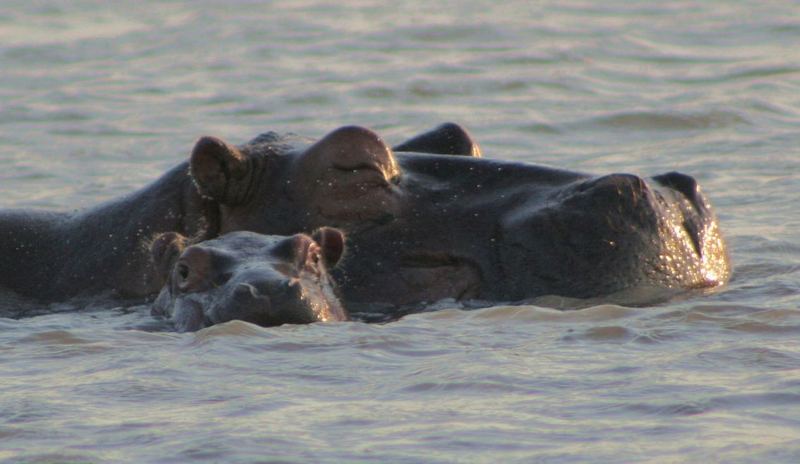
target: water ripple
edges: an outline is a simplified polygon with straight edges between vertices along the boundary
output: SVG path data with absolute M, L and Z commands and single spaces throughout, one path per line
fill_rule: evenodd
M 678 77 L 671 79 L 676 82 L 686 84 L 721 84 L 743 80 L 752 80 L 760 78 L 783 76 L 789 76 L 800 73 L 800 67 L 794 66 L 779 66 L 764 66 L 734 71 L 722 74 L 717 74 L 702 76 L 696 76 Z
M 742 348 L 699 352 L 697 357 L 717 369 L 725 369 L 738 370 L 744 368 L 748 369 L 769 370 L 783 370 L 800 369 L 800 354 L 780 351 L 774 349 L 755 347 L 746 347 Z
M 715 129 L 752 124 L 749 120 L 735 112 L 729 111 L 709 111 L 690 114 L 643 111 L 634 111 L 594 117 L 586 120 L 566 124 L 576 129 L 583 129 L 606 130 L 610 129 L 621 130 L 662 131 L 682 131 Z

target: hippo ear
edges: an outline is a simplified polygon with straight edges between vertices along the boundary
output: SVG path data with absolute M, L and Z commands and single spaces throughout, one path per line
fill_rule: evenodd
M 339 262 L 344 252 L 344 244 L 345 238 L 343 232 L 338 229 L 330 227 L 322 227 L 314 232 L 312 237 L 321 247 L 326 266 L 330 268 L 334 267 Z
M 167 232 L 159 235 L 151 242 L 150 247 L 151 258 L 162 281 L 166 280 L 175 263 L 187 245 L 188 239 L 184 236 L 175 232 Z
M 476 157 L 481 157 L 482 155 L 480 148 L 467 131 L 460 125 L 453 123 L 446 123 L 437 127 L 432 130 L 416 136 L 401 144 L 394 147 L 393 151 L 430 153 L 434 154 L 457 155 Z
M 191 175 L 197 187 L 200 194 L 224 204 L 231 205 L 241 204 L 245 201 L 249 192 L 250 181 L 253 174 L 247 157 L 235 147 L 216 137 L 205 136 L 198 140 L 191 155 L 190 162 Z

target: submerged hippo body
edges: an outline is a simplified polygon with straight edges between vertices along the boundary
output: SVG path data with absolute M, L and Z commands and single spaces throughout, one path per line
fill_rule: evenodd
M 28 210 L 0 210 L 0 287 L 30 298 L 46 301 L 57 301 L 80 295 L 91 295 L 109 292 L 118 297 L 140 297 L 156 293 L 164 285 L 151 263 L 148 246 L 154 235 L 169 231 L 175 231 L 187 236 L 200 237 L 209 232 L 205 218 L 216 208 L 200 196 L 189 174 L 188 164 L 184 162 L 166 173 L 159 179 L 138 191 L 92 208 L 71 213 Z
M 596 297 L 642 287 L 681 289 L 712 287 L 726 282 L 730 273 L 726 248 L 709 203 L 692 177 L 674 172 L 646 179 L 626 173 L 598 176 L 526 164 L 481 158 L 480 151 L 464 130 L 449 123 L 400 145 L 393 151 L 372 131 L 358 127 L 342 127 L 313 144 L 269 132 L 238 148 L 210 136 L 200 140 L 192 153 L 191 170 L 201 192 L 219 203 L 218 224 L 219 231 L 244 230 L 283 235 L 310 231 L 325 225 L 341 228 L 348 234 L 348 253 L 334 273 L 347 305 L 373 305 L 404 306 L 446 298 L 511 302 L 549 294 L 579 298 Z
M 166 283 L 153 305 L 152 314 L 171 319 L 178 331 L 190 331 L 232 320 L 241 320 L 265 326 L 346 320 L 347 314 L 339 301 L 326 269 L 335 265 L 343 251 L 343 235 L 337 229 L 323 228 L 316 232 L 313 238 L 300 233 L 291 237 L 262 235 L 250 232 L 232 232 L 218 238 L 187 246 L 187 239 L 180 234 L 164 233 L 153 242 L 152 251 L 155 264 L 166 275 Z

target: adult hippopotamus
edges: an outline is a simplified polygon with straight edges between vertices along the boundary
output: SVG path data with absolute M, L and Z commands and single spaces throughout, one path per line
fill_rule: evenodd
M 390 308 L 449 298 L 509 303 L 548 294 L 579 298 L 596 297 L 639 288 L 691 289 L 718 286 L 729 279 L 730 269 L 726 247 L 709 202 L 691 176 L 673 172 L 646 178 L 628 174 L 594 175 L 484 157 L 467 132 L 451 123 L 391 148 L 375 133 L 363 127 L 348 126 L 335 130 L 316 142 L 268 133 L 238 147 L 213 137 L 200 138 L 190 158 L 191 171 L 200 192 L 220 205 L 215 219 L 209 219 L 221 233 L 238 230 L 287 235 L 328 225 L 343 229 L 348 234 L 349 252 L 333 274 L 349 307 L 385 305 Z
M 178 331 L 193 331 L 208 326 L 237 319 L 265 326 L 273 326 L 289 323 L 298 324 L 325 321 L 344 321 L 348 317 L 337 296 L 327 270 L 338 262 L 344 248 L 343 234 L 338 229 L 322 228 L 315 232 L 313 238 L 304 234 L 297 234 L 292 237 L 263 235 L 251 232 L 231 232 L 218 238 L 191 245 L 185 236 L 175 233 L 165 233 L 156 238 L 151 247 L 154 262 L 167 281 L 153 305 L 151 313 L 171 319 Z

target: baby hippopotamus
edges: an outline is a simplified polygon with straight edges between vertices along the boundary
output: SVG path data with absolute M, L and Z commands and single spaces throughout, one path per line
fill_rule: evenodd
M 264 326 L 347 320 L 348 316 L 336 294 L 333 282 L 328 275 L 328 269 L 338 262 L 344 250 L 344 235 L 338 229 L 323 227 L 310 236 L 301 233 L 290 237 L 260 234 L 242 231 L 229 233 L 215 239 L 193 244 L 181 234 L 170 232 L 162 234 L 152 242 L 151 251 L 153 261 L 167 282 L 153 304 L 152 315 L 170 318 L 178 331 L 193 331 L 212 325 L 238 319 Z

